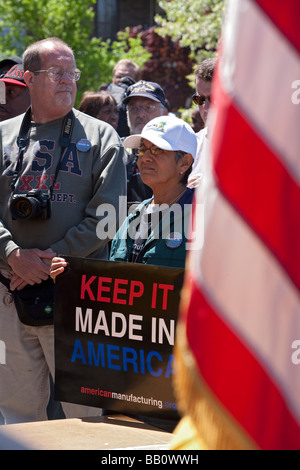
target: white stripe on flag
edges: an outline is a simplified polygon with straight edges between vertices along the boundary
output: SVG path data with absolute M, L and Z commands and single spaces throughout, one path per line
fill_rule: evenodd
M 300 104 L 295 104 L 292 99 L 295 92 L 293 85 L 296 80 L 300 80 L 300 58 L 297 52 L 254 1 L 248 0 L 230 0 L 230 17 L 225 24 L 223 36 L 223 55 L 221 61 L 221 78 L 226 92 L 231 95 L 235 104 L 242 112 L 267 144 L 272 148 L 290 172 L 291 176 L 300 182 L 299 134 L 300 112 Z M 264 88 L 264 94 L 259 93 L 262 83 L 267 84 Z M 255 25 L 255 35 L 253 31 L 253 25 Z
M 292 103 L 292 81 L 300 78 L 299 54 L 275 25 L 283 25 L 287 31 L 290 22 L 292 33 L 290 37 L 295 37 L 296 15 L 291 16 L 291 11 L 297 11 L 296 0 L 288 0 L 283 23 L 278 20 L 277 5 L 269 0 L 261 1 L 262 6 L 274 19 L 274 25 L 254 0 L 230 0 L 219 65 L 214 81 L 213 95 L 216 101 L 210 111 L 207 154 L 202 157 L 203 178 L 195 194 L 195 201 L 199 206 L 204 203 L 204 244 L 201 250 L 194 250 L 188 257 L 186 283 L 193 286 L 187 297 L 187 337 L 199 369 L 199 380 L 208 385 L 204 389 L 209 396 L 208 409 L 212 403 L 217 411 L 219 403 L 227 409 L 234 428 L 236 420 L 260 448 L 299 448 L 300 436 L 300 365 L 293 364 L 293 343 L 300 338 L 299 245 L 300 162 L 299 117 L 300 106 Z
M 292 363 L 292 342 L 298 338 L 300 310 L 299 294 L 285 272 L 251 229 L 244 222 L 214 187 L 205 203 L 205 231 L 204 250 L 194 252 L 190 259 L 191 273 L 199 287 L 208 298 L 211 304 L 216 306 L 216 311 L 222 312 L 222 318 L 248 348 L 260 361 L 285 398 L 300 423 L 300 375 L 297 371 L 297 366 Z

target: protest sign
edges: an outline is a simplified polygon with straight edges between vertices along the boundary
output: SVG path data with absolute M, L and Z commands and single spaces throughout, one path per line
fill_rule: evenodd
M 129 414 L 140 414 L 172 419 L 177 417 L 177 408 L 172 385 L 174 374 L 174 361 L 173 350 L 180 292 L 183 283 L 184 269 L 126 263 L 103 261 L 70 257 L 64 257 L 69 264 L 64 273 L 56 278 L 55 307 L 55 396 L 57 400 L 97 407 Z

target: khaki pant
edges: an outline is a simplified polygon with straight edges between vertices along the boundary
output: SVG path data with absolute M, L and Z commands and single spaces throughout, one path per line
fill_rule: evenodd
M 54 326 L 33 327 L 25 325 L 20 322 L 13 302 L 8 305 L 3 301 L 8 291 L 0 282 L 0 412 L 3 416 L 6 424 L 23 422 L 47 420 L 47 407 L 49 400 L 50 392 L 49 373 L 54 377 Z M 99 416 L 101 409 L 68 403 L 62 403 L 64 413 L 67 418 L 94 416 Z

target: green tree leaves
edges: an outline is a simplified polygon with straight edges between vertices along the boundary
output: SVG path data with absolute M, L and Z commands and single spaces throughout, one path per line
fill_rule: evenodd
M 155 19 L 159 27 L 156 32 L 163 36 L 168 35 L 174 40 L 179 40 L 181 46 L 186 47 L 190 47 L 192 56 L 199 64 L 204 58 L 214 55 L 220 35 L 224 8 L 224 0 L 171 0 L 160 0 L 159 5 L 166 13 L 166 19 L 158 14 Z
M 112 70 L 116 62 L 122 58 L 131 58 L 141 66 L 152 56 L 142 47 L 141 37 L 129 38 L 129 30 L 120 33 L 117 41 L 104 41 L 100 38 L 92 37 L 94 25 L 94 5 L 97 0 L 82 0 L 78 1 L 70 0 L 14 0 L 0 0 L 0 32 L 1 36 L 0 51 L 3 55 L 21 55 L 28 45 L 38 40 L 54 36 L 58 37 L 65 41 L 74 51 L 77 64 L 82 73 L 78 86 L 78 90 L 76 104 L 80 101 L 83 91 L 90 90 L 97 90 L 102 83 L 110 82 L 112 77 Z

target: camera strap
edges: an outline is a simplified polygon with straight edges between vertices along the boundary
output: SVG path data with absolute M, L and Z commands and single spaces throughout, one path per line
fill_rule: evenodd
M 49 195 L 51 196 L 53 192 L 54 186 L 55 186 L 57 177 L 59 172 L 61 160 L 65 150 L 66 149 L 68 148 L 71 142 L 71 138 L 75 119 L 75 117 L 72 109 L 65 117 L 64 119 L 59 142 L 62 148 L 61 155 L 58 163 L 56 167 L 55 173 L 51 187 L 49 189 Z
M 23 158 L 25 150 L 29 143 L 30 139 L 31 117 L 31 107 L 29 107 L 25 113 L 20 129 L 19 135 L 17 139 L 18 151 L 18 156 L 17 161 L 12 180 L 11 185 L 12 192 L 14 192 L 17 179 L 18 175 L 22 168 L 23 162 Z M 59 142 L 62 148 L 61 154 L 60 158 L 56 167 L 54 178 L 51 186 L 49 189 L 49 193 L 51 197 L 59 171 L 61 160 L 65 150 L 71 143 L 71 139 L 75 118 L 73 111 L 72 109 L 65 117 L 63 123 Z

